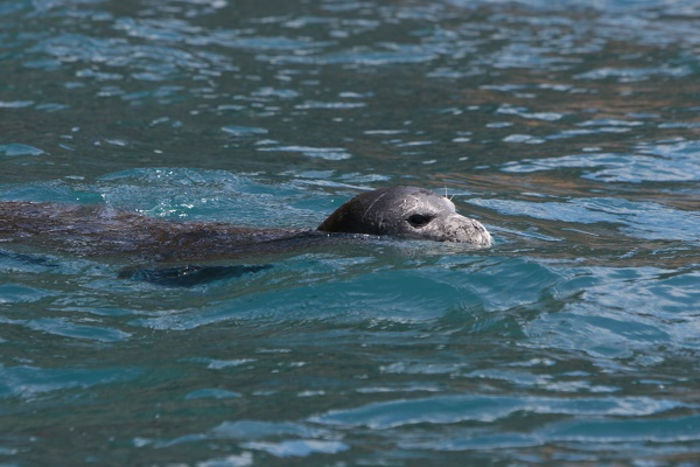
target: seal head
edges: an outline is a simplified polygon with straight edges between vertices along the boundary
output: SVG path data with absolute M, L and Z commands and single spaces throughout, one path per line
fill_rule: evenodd
M 375 235 L 389 235 L 406 238 L 448 242 L 468 243 L 480 247 L 489 247 L 492 242 L 491 236 L 482 224 L 475 220 L 456 213 L 454 204 L 450 200 L 431 191 L 419 188 L 399 186 L 379 189 L 361 194 L 345 203 L 333 213 L 317 228 L 322 232 L 335 232 L 360 233 Z

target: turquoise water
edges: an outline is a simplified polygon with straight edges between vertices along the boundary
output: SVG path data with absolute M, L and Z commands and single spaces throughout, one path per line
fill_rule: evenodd
M 0 245 L 0 465 L 149 465 L 238 466 L 263 465 L 514 465 L 700 465 L 700 363 L 700 65 L 700 6 L 690 1 L 505 2 L 431 1 L 355 1 L 38 0 L 0 2 L 0 199 L 105 204 L 174 220 L 215 221 L 262 227 L 315 227 L 344 200 L 365 189 L 408 183 L 451 195 L 459 211 L 483 221 L 497 244 L 486 252 L 423 242 L 385 241 L 285 253 L 235 262 L 266 267 L 188 287 L 170 287 L 123 275 L 124 268 L 151 267 L 127 258 L 95 258 L 34 246 Z

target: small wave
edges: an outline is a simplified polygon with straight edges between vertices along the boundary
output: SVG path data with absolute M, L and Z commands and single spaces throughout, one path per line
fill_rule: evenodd
M 570 399 L 538 397 L 470 396 L 436 396 L 419 399 L 411 399 L 374 403 L 352 409 L 332 411 L 309 418 L 313 422 L 328 426 L 358 427 L 363 426 L 381 430 L 417 424 L 451 424 L 468 421 L 476 421 L 484 423 L 492 423 L 520 413 L 579 416 L 615 416 L 633 417 L 660 414 L 686 406 L 671 400 L 660 400 L 643 397 L 624 397 L 586 398 Z
M 0 397 L 19 397 L 25 399 L 31 399 L 46 393 L 61 391 L 74 388 L 90 388 L 98 385 L 109 384 L 121 381 L 127 381 L 137 376 L 138 372 L 130 369 L 73 369 L 69 368 L 57 369 L 50 369 L 24 365 L 20 366 L 9 366 L 0 364 Z

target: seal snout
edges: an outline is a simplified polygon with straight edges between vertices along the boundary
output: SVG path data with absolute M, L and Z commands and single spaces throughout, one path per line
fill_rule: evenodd
M 481 247 L 489 247 L 492 243 L 492 237 L 484 226 L 479 222 L 475 220 L 455 213 L 449 216 L 445 220 L 444 230 L 449 233 L 447 241 L 472 244 Z

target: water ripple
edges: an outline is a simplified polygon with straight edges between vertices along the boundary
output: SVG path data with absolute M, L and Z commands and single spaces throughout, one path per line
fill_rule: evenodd
M 577 224 L 596 224 L 601 223 L 622 224 L 621 232 L 638 238 L 649 239 L 694 241 L 698 240 L 698 228 L 700 217 L 697 213 L 674 209 L 659 203 L 630 201 L 619 198 L 602 198 L 581 198 L 563 202 L 536 202 L 509 200 L 471 200 L 474 204 L 494 209 L 504 214 L 515 216 L 527 216 L 535 218 Z M 653 223 L 648 222 L 653 219 Z
M 505 164 L 503 170 L 507 172 L 526 173 L 567 168 L 577 168 L 588 169 L 583 173 L 583 178 L 606 182 L 618 182 L 641 183 L 646 181 L 655 182 L 687 182 L 700 180 L 700 163 L 697 156 L 700 152 L 700 143 L 696 141 L 684 141 L 671 144 L 646 144 L 639 147 L 640 154 L 599 153 L 586 153 L 550 158 L 518 161 Z
M 312 417 L 310 421 L 324 425 L 350 427 L 364 426 L 380 430 L 418 424 L 450 424 L 468 421 L 477 421 L 489 424 L 521 412 L 577 416 L 613 415 L 627 417 L 655 415 L 683 407 L 685 405 L 669 400 L 657 400 L 644 397 L 612 398 L 590 398 L 566 399 L 539 397 L 515 398 L 496 396 L 436 396 L 422 399 L 398 400 L 371 404 L 353 409 L 333 411 Z
M 0 364 L 0 397 L 19 397 L 25 399 L 30 399 L 45 393 L 65 390 L 75 388 L 88 388 L 98 385 L 127 381 L 135 377 L 137 372 L 126 369 L 72 369 L 68 368 L 56 369 L 48 369 L 25 365 L 12 367 Z

